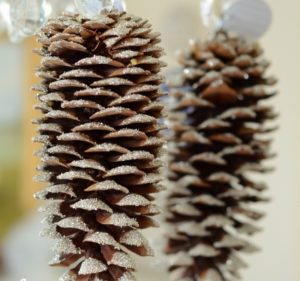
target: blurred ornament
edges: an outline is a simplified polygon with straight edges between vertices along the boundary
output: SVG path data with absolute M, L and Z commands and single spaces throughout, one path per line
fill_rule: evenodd
M 213 35 L 215 31 L 221 28 L 226 30 L 235 32 L 242 36 L 252 39 L 256 39 L 262 36 L 266 32 L 270 25 L 272 20 L 272 12 L 269 5 L 263 0 L 200 0 L 200 13 L 202 22 L 207 36 Z
M 79 12 L 83 15 L 89 18 L 95 18 L 104 10 L 112 10 L 114 6 L 114 0 L 75 0 L 75 4 Z
M 241 0 L 233 2 L 224 12 L 223 22 L 222 24 L 223 28 L 229 31 L 233 31 L 245 37 L 252 39 L 256 39 L 262 36 L 269 28 L 271 24 L 272 20 L 272 11 L 269 5 L 265 1 L 261 0 Z
M 223 0 L 223 7 L 224 11 L 225 11 L 232 6 L 235 2 L 240 1 L 238 0 Z
M 11 0 L 10 5 L 10 16 L 11 24 L 10 37 L 13 42 L 17 42 L 28 36 L 34 35 L 35 32 L 45 23 L 46 19 L 46 4 L 45 0 Z

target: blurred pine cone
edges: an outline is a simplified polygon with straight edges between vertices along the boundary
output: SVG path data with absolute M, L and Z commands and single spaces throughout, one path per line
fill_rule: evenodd
M 43 57 L 41 67 L 37 73 L 42 80 L 42 85 L 35 87 L 39 104 L 35 107 L 42 112 L 42 117 L 36 121 L 39 135 L 33 140 L 44 144 L 43 148 L 37 153 L 42 163 L 37 169 L 43 172 L 36 179 L 50 184 L 46 189 L 36 194 L 37 199 L 51 200 L 50 204 L 40 209 L 48 213 L 45 221 L 47 227 L 42 234 L 58 240 L 54 248 L 57 254 L 50 264 L 54 266 L 71 267 L 70 271 L 61 277 L 60 281 L 94 281 L 135 280 L 133 273 L 135 267 L 128 253 L 127 249 L 141 256 L 152 256 L 152 250 L 139 230 L 158 225 L 151 217 L 159 212 L 157 206 L 152 203 L 154 194 L 160 190 L 159 162 L 158 157 L 163 141 L 160 135 L 160 119 L 163 107 L 159 100 L 162 94 L 158 89 L 163 77 L 158 73 L 164 64 L 159 60 L 163 50 L 157 45 L 160 41 L 158 33 L 153 33 L 148 21 L 123 13 L 114 11 L 101 14 L 97 20 L 89 20 L 76 15 L 65 15 L 49 21 L 43 28 L 38 38 L 43 47 L 37 52 Z
M 172 109 L 170 119 L 173 141 L 171 148 L 170 173 L 170 195 L 168 199 L 168 220 L 174 228 L 169 237 L 167 251 L 170 256 L 170 271 L 173 280 L 188 281 L 212 281 L 237 280 L 239 276 L 239 268 L 246 266 L 238 255 L 238 251 L 251 252 L 257 249 L 244 238 L 259 231 L 254 222 L 264 215 L 252 208 L 253 203 L 265 201 L 262 195 L 265 186 L 250 179 L 249 172 L 265 172 L 269 170 L 261 162 L 270 157 L 270 141 L 264 135 L 276 128 L 266 128 L 266 122 L 276 117 L 270 105 L 262 103 L 276 94 L 270 92 L 268 87 L 275 84 L 277 80 L 265 76 L 269 63 L 262 58 L 263 50 L 255 43 L 251 43 L 223 31 L 218 31 L 213 39 L 203 44 L 191 41 L 189 51 L 181 53 L 180 62 L 182 66 L 182 80 L 178 88 L 172 88 Z

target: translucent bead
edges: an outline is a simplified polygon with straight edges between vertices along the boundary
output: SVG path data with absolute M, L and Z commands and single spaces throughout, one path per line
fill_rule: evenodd
M 95 18 L 104 10 L 112 10 L 114 2 L 113 0 L 75 0 L 75 4 L 79 12 L 84 16 L 88 18 Z
M 224 12 L 224 16 L 223 18 L 222 27 L 226 30 L 233 31 L 238 34 L 251 39 L 257 39 L 263 35 L 269 28 L 272 22 L 272 11 L 269 4 L 263 0 L 241 0 L 233 2 Z
M 202 23 L 205 28 L 206 36 L 210 36 L 213 32 L 218 26 L 221 20 L 221 16 L 223 9 L 223 1 L 221 0 L 201 0 L 200 3 L 200 12 Z
M 25 36 L 30 36 L 36 33 L 41 26 L 45 23 L 46 19 L 46 9 L 45 0 L 11 0 L 10 9 L 11 33 L 18 33 L 22 36 L 27 37 Z M 14 37 L 16 36 L 11 36 Z
M 118 10 L 121 11 L 126 11 L 126 4 L 124 0 L 114 0 L 114 4 L 113 7 Z
M 54 17 L 59 15 L 63 12 L 65 11 L 68 12 L 75 12 L 75 10 L 74 1 L 72 0 L 48 0 L 48 2 L 51 6 L 51 17 Z
M 4 3 L 0 1 L 0 34 L 4 33 L 7 27 L 7 24 L 5 20 L 5 3 Z

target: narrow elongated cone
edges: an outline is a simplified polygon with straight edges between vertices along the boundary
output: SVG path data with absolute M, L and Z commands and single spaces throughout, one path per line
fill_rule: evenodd
M 163 107 L 159 100 L 162 94 L 158 89 L 163 77 L 158 73 L 164 64 L 159 60 L 163 50 L 157 45 L 160 41 L 158 33 L 153 33 L 148 21 L 120 12 L 114 11 L 101 14 L 97 20 L 89 20 L 77 15 L 65 15 L 49 21 L 43 28 L 38 38 L 43 47 L 37 52 L 42 55 L 42 64 L 37 73 L 42 79 L 42 84 L 36 87 L 39 104 L 35 107 L 42 111 L 42 117 L 36 121 L 39 135 L 33 140 L 43 143 L 44 147 L 37 154 L 41 159 L 41 165 L 37 168 L 42 172 L 36 179 L 49 184 L 46 189 L 36 194 L 37 198 L 51 201 L 49 205 L 40 209 L 48 214 L 44 221 L 47 225 L 42 234 L 59 240 L 54 248 L 57 254 L 50 264 L 54 266 L 63 266 L 71 269 L 59 280 L 64 281 L 92 281 L 135 280 L 133 273 L 135 267 L 129 255 L 130 251 L 142 256 L 152 255 L 152 250 L 139 230 L 158 225 L 151 217 L 160 212 L 153 202 L 153 194 L 160 190 L 159 162 L 158 158 L 163 141 L 160 135 L 160 119 Z
M 262 195 L 265 186 L 252 180 L 249 173 L 269 171 L 261 162 L 271 156 L 269 152 L 270 142 L 264 135 L 272 130 L 266 122 L 275 118 L 272 108 L 264 101 L 273 96 L 269 87 L 276 82 L 273 78 L 268 78 L 265 74 L 269 64 L 262 57 L 262 51 L 257 44 L 248 42 L 219 30 L 212 40 L 203 44 L 191 42 L 190 49 L 179 57 L 182 65 L 182 81 L 180 87 L 172 89 L 172 112 L 169 117 L 173 136 L 171 150 L 170 175 L 170 194 L 168 200 L 168 220 L 174 228 L 169 237 L 167 251 L 170 256 L 170 270 L 173 280 L 184 281 L 227 281 L 237 280 L 239 276 L 239 268 L 245 266 L 237 252 L 251 252 L 257 249 L 245 239 L 259 230 L 254 223 L 264 214 L 252 209 L 253 203 L 267 200 Z

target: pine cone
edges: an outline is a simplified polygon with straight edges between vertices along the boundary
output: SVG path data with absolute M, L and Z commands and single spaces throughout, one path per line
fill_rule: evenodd
M 39 104 L 35 107 L 42 112 L 42 117 L 36 121 L 39 134 L 33 141 L 43 143 L 43 147 L 37 154 L 41 159 L 41 165 L 37 168 L 42 172 L 36 179 L 50 184 L 46 189 L 36 194 L 37 199 L 52 200 L 50 204 L 40 209 L 48 213 L 45 221 L 47 227 L 42 234 L 58 240 L 54 248 L 57 254 L 50 264 L 54 266 L 62 266 L 72 268 L 59 280 L 64 281 L 92 281 L 135 280 L 133 273 L 134 265 L 127 250 L 142 256 L 152 255 L 152 250 L 139 230 L 158 225 L 151 217 L 159 213 L 157 206 L 153 204 L 154 196 L 160 189 L 159 163 L 158 158 L 163 141 L 161 137 L 159 120 L 164 106 L 158 101 L 162 94 L 158 89 L 163 77 L 158 73 L 164 64 L 158 59 L 164 51 L 157 45 L 160 41 L 158 33 L 153 33 L 149 21 L 120 12 L 113 11 L 102 13 L 97 20 L 90 20 L 77 15 L 66 14 L 56 19 L 50 20 L 42 29 L 38 37 L 43 48 L 37 52 L 43 56 L 38 75 L 42 80 L 41 85 L 35 87 Z
M 252 252 L 257 248 L 244 239 L 260 230 L 253 224 L 264 215 L 251 207 L 254 203 L 268 200 L 261 195 L 266 186 L 253 181 L 248 172 L 268 172 L 262 161 L 270 157 L 270 141 L 262 136 L 274 129 L 266 127 L 266 122 L 275 118 L 275 114 L 270 106 L 262 102 L 274 96 L 267 87 L 275 84 L 275 79 L 266 77 L 265 73 L 269 65 L 262 57 L 262 51 L 256 43 L 251 43 L 220 30 L 212 40 L 203 44 L 191 42 L 190 49 L 179 57 L 183 67 L 180 87 L 172 89 L 173 104 L 170 119 L 173 141 L 171 149 L 170 172 L 170 194 L 168 200 L 168 220 L 174 228 L 168 240 L 167 252 L 170 256 L 170 270 L 173 280 L 188 281 L 198 280 L 213 281 L 235 280 L 239 275 L 239 268 L 245 266 L 237 252 Z

